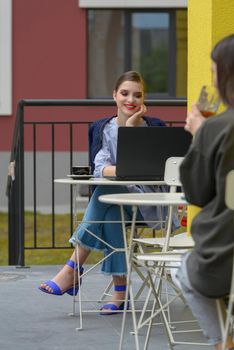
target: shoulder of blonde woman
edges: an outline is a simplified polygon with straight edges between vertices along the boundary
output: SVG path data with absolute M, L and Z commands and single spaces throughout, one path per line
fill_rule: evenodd
M 197 104 L 193 104 L 191 109 L 192 110 L 188 112 L 186 120 L 185 129 L 185 130 L 189 132 L 193 135 L 195 135 L 196 131 L 198 130 L 205 120 L 205 119 L 199 110 Z

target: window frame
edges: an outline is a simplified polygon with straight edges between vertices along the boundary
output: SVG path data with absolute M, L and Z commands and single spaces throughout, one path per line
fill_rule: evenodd
M 186 10 L 187 7 L 175 7 L 171 6 L 170 8 L 165 7 L 161 8 L 118 8 L 118 10 L 122 10 L 124 13 L 124 28 L 125 32 L 124 39 L 124 71 L 130 70 L 132 66 L 132 56 L 131 58 L 132 46 L 131 34 L 132 26 L 132 15 L 135 13 L 168 13 L 169 17 L 169 47 L 168 72 L 167 78 L 168 80 L 168 89 L 167 93 L 154 93 L 150 92 L 146 94 L 146 98 L 150 99 L 151 98 L 168 99 L 172 98 L 177 99 L 181 98 L 176 96 L 176 32 L 176 10 Z M 112 8 L 102 8 L 103 11 L 108 10 L 115 10 Z M 88 89 L 89 80 L 88 78 L 87 91 L 87 96 L 89 96 Z M 96 8 L 89 9 L 92 10 L 100 10 L 102 9 Z M 89 53 L 89 45 L 88 43 L 87 53 Z M 88 31 L 88 18 L 87 20 L 87 33 Z M 88 14 L 89 10 L 87 10 L 87 18 Z M 86 36 L 89 38 L 89 35 Z
M 176 58 L 176 42 L 175 19 L 175 9 L 151 9 L 150 13 L 160 13 L 164 12 L 169 14 L 169 49 L 168 70 L 167 68 L 168 73 L 167 77 L 168 83 L 168 93 L 147 93 L 147 98 L 176 98 L 176 59 L 172 59 L 174 57 Z M 127 10 L 123 9 L 124 13 L 125 30 L 124 43 L 124 58 L 125 56 L 124 65 L 124 71 L 130 70 L 132 65 L 132 56 L 131 58 L 132 48 L 131 32 L 132 26 L 132 15 L 135 13 L 149 13 L 149 10 L 145 9 L 144 10 L 138 9 L 129 9 Z

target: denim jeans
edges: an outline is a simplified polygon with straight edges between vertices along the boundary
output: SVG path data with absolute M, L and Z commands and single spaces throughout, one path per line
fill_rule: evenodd
M 189 253 L 187 253 L 183 258 L 181 266 L 178 270 L 176 276 L 178 279 L 184 296 L 187 301 L 190 308 L 194 316 L 197 320 L 200 326 L 203 331 L 204 335 L 207 339 L 209 344 L 214 345 L 222 341 L 221 332 L 219 323 L 218 314 L 216 303 L 216 299 L 208 298 L 202 295 L 193 288 L 189 280 L 186 263 Z
M 122 226 L 121 222 L 119 223 L 110 223 L 110 221 L 121 221 L 120 209 L 119 206 L 100 202 L 97 198 L 101 195 L 119 193 L 129 193 L 127 188 L 123 186 L 119 186 L 115 185 L 111 186 L 107 185 L 108 186 L 98 186 L 94 191 L 90 200 L 82 221 L 69 241 L 74 245 L 78 244 L 83 247 L 92 250 L 96 250 L 103 251 L 105 256 L 112 251 L 112 249 L 92 235 L 86 230 L 88 230 L 95 234 L 98 237 L 105 241 L 113 247 L 118 248 L 124 248 L 124 243 L 123 239 Z M 102 270 L 103 273 L 111 275 L 119 275 L 121 276 L 126 275 L 126 267 L 125 254 L 122 252 L 116 252 L 102 262 Z M 131 220 L 132 216 L 132 211 L 131 206 L 124 206 L 125 220 Z M 137 220 L 142 221 L 144 220 L 138 209 L 137 216 Z M 91 223 L 91 221 L 101 221 L 101 223 Z

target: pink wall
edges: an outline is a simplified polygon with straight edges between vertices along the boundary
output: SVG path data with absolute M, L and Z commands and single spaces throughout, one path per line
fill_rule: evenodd
M 0 116 L 0 127 L 1 131 L 0 144 L 0 151 L 7 151 L 11 149 L 12 137 L 14 127 L 17 102 L 21 99 L 60 99 L 81 99 L 86 98 L 87 64 L 86 11 L 79 8 L 77 0 L 13 0 L 13 116 Z M 80 120 L 94 120 L 105 115 L 110 115 L 115 112 L 113 108 L 82 108 L 74 110 L 67 109 L 53 112 L 49 109 L 37 109 L 32 112 L 30 108 L 25 117 L 32 119 L 39 120 L 39 116 L 43 115 L 42 119 L 64 120 L 65 115 L 67 119 Z M 166 120 L 183 120 L 185 116 L 185 108 L 149 108 L 150 115 L 156 115 Z M 50 147 L 46 132 L 38 145 L 40 150 L 48 150 Z M 67 143 L 60 134 L 58 150 L 67 150 Z M 26 131 L 26 150 L 31 150 L 29 127 Z M 81 136 L 81 149 L 86 149 L 85 135 Z

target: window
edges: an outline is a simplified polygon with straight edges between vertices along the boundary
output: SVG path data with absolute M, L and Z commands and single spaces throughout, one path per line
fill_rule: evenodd
M 88 92 L 89 98 L 104 98 L 111 97 L 114 82 L 121 73 L 128 70 L 138 70 L 142 75 L 146 83 L 146 88 L 147 98 L 155 98 L 186 97 L 187 65 L 187 10 L 153 10 L 149 11 L 129 10 L 114 10 L 88 10 L 89 63 L 88 73 L 89 75 Z

